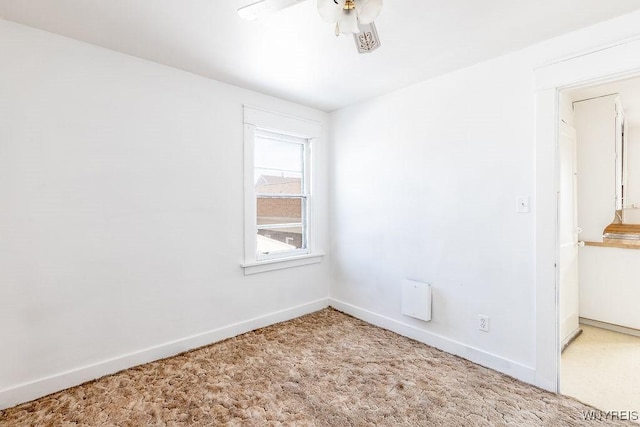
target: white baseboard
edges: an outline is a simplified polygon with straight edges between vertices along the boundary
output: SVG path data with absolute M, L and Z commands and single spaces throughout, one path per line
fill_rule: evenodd
M 146 363 L 176 355 L 183 352 L 210 344 L 257 329 L 302 316 L 328 307 L 328 297 L 311 302 L 209 331 L 131 353 L 90 365 L 85 366 L 26 383 L 0 390 L 0 410 L 4 409 L 68 388 L 126 369 Z
M 633 328 L 609 323 L 587 318 L 580 317 L 579 320 L 580 324 L 591 326 L 615 332 L 633 336 L 640 337 L 640 330 Z
M 564 339 L 561 343 L 561 353 L 582 333 L 582 329 L 578 327 Z
M 535 369 L 447 338 L 426 331 L 416 327 L 335 299 L 329 298 L 329 305 L 334 308 L 364 321 L 407 337 L 444 351 L 461 357 L 470 361 L 503 373 L 530 384 L 536 384 L 536 373 Z

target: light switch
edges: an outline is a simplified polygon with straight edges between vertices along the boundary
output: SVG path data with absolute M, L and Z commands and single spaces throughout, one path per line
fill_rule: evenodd
M 530 212 L 530 208 L 529 197 L 527 196 L 518 196 L 516 200 L 517 205 L 516 212 L 519 213 L 526 213 Z

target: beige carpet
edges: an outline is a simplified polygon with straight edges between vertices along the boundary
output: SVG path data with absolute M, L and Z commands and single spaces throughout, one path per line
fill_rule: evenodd
M 43 425 L 107 425 L 130 426 L 153 425 L 207 425 L 424 426 L 496 426 L 501 425 L 540 426 L 635 425 L 616 421 L 584 421 L 584 413 L 593 409 L 569 397 L 551 394 L 485 368 L 365 323 L 331 309 L 327 309 L 304 317 L 256 331 L 175 357 L 134 368 L 0 412 L 0 426 Z
M 610 331 L 586 325 L 580 325 L 584 332 L 562 353 L 561 374 L 561 393 L 575 397 L 605 411 L 628 411 L 640 414 L 640 337 L 633 336 Z

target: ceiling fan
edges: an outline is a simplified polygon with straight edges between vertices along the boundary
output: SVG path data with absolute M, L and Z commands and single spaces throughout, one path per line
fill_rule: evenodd
M 353 34 L 356 45 L 359 53 L 369 53 L 378 48 L 380 43 L 374 21 L 381 11 L 383 0 L 317 0 L 317 8 L 320 15 L 325 21 L 335 24 L 335 35 L 346 34 Z M 260 0 L 238 9 L 238 14 L 243 18 L 249 20 L 255 20 L 307 0 Z

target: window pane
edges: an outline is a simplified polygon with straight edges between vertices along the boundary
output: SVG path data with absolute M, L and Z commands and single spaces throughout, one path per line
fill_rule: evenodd
M 305 244 L 303 236 L 303 229 L 300 225 L 296 227 L 268 228 L 258 230 L 257 237 L 257 251 L 262 254 L 269 253 L 294 250 L 304 248 Z
M 303 144 L 275 140 L 262 137 L 257 134 L 255 142 L 255 168 L 260 169 L 274 169 L 280 171 L 298 172 L 299 173 L 303 171 Z
M 256 177 L 255 186 L 255 192 L 258 194 L 302 194 L 302 173 L 280 171 L 265 169 L 256 169 L 255 172 Z
M 291 198 L 273 198 L 257 197 L 257 225 L 279 224 L 302 223 L 303 217 L 303 199 L 299 197 Z

